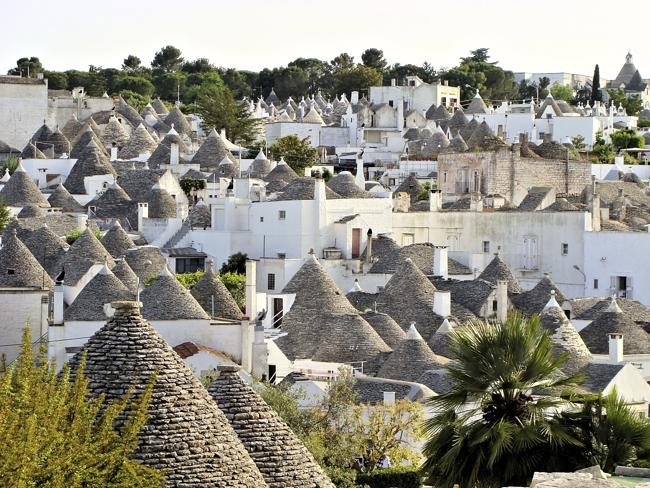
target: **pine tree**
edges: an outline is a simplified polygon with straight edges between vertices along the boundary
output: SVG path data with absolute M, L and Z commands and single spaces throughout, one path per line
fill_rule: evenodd
M 594 101 L 602 101 L 602 96 L 600 88 L 600 83 L 599 66 L 597 63 L 595 66 L 592 83 L 591 103 L 593 107 Z
M 147 419 L 148 405 L 153 391 L 154 377 L 140 398 L 132 398 L 131 393 L 120 401 L 105 404 L 103 398 L 88 398 L 88 380 L 83 373 L 85 361 L 81 361 L 74 380 L 70 380 L 70 371 L 66 366 L 58 376 L 52 363 L 48 362 L 45 343 L 38 354 L 34 354 L 28 327 L 24 333 L 21 352 L 17 359 L 0 378 L 0 446 L 0 486 L 14 486 L 19 487 L 40 486 L 81 488 L 87 486 L 120 487 L 161 487 L 165 483 L 162 473 L 130 459 L 137 445 L 137 436 Z M 119 432 L 114 426 L 120 425 Z

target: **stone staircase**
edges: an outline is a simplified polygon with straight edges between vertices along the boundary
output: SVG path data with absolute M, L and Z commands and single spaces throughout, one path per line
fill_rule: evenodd
M 172 236 L 162 247 L 166 249 L 173 248 L 188 234 L 191 229 L 191 225 L 190 224 L 189 219 L 186 219 L 178 230 Z

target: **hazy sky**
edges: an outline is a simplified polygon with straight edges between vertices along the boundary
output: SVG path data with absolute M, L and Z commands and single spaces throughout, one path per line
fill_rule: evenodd
M 185 58 L 208 57 L 215 65 L 253 70 L 283 65 L 298 57 L 315 57 L 328 60 L 345 51 L 360 61 L 360 54 L 368 47 L 381 48 L 389 62 L 414 63 L 430 62 L 436 68 L 452 66 L 473 48 L 489 47 L 492 57 L 504 68 L 516 71 L 592 73 L 595 64 L 599 62 L 603 79 L 615 78 L 628 49 L 632 50 L 635 62 L 644 77 L 650 77 L 650 50 L 640 48 L 647 43 L 647 32 L 642 28 L 650 13 L 650 0 L 627 0 L 622 11 L 612 1 L 590 0 L 548 0 L 544 2 L 525 0 L 405 0 L 345 0 L 242 0 L 236 1 L 214 0 L 112 0 L 108 2 L 69 0 L 59 0 L 54 3 L 43 0 L 2 1 L 2 26 L 0 30 L 0 74 L 13 67 L 20 56 L 39 56 L 46 69 L 87 69 L 89 64 L 117 68 L 128 54 L 135 54 L 147 65 L 160 47 L 171 44 L 181 49 Z

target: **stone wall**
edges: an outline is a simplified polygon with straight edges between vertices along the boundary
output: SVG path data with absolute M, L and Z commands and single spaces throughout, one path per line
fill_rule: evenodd
M 30 78 L 24 78 L 0 76 L 0 140 L 17 149 L 22 150 L 36 130 L 44 123 L 47 117 L 47 81 Z
M 500 194 L 516 205 L 520 203 L 532 186 L 547 186 L 555 189 L 557 194 L 579 194 L 591 181 L 591 163 L 581 161 L 522 158 L 519 152 L 519 145 L 513 145 L 512 148 L 504 148 L 494 152 L 453 153 L 440 155 L 438 161 L 440 186 L 444 194 L 455 194 L 476 191 L 474 173 L 479 170 L 481 185 L 480 191 L 484 194 Z

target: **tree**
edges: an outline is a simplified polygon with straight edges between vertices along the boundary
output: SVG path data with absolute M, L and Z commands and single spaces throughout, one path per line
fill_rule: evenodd
M 68 85 L 68 80 L 67 76 L 64 72 L 60 72 L 44 70 L 44 76 L 48 81 L 48 89 L 57 90 L 63 90 L 67 89 Z
M 334 89 L 336 93 L 345 93 L 349 95 L 352 91 L 367 91 L 370 86 L 382 86 L 383 77 L 380 72 L 373 68 L 367 67 L 359 64 L 358 66 L 338 71 L 335 76 L 334 81 Z
M 554 99 L 559 100 L 563 100 L 567 102 L 571 102 L 574 97 L 573 89 L 567 85 L 563 85 L 556 81 L 551 85 L 550 92 Z
M 574 147 L 577 151 L 582 151 L 586 149 L 585 138 L 581 135 L 577 135 L 571 139 L 571 142 Z
M 3 161 L 3 171 L 8 170 L 11 176 L 18 167 L 20 163 L 20 153 L 15 155 L 11 154 Z
M 148 98 L 153 95 L 155 88 L 153 84 L 146 77 L 127 75 L 119 78 L 116 84 L 116 91 L 120 91 L 127 90 L 141 95 Z
M 184 192 L 188 198 L 193 195 L 198 191 L 202 190 L 206 188 L 206 180 L 193 178 L 186 176 L 180 179 L 179 183 Z
M 622 106 L 628 115 L 637 115 L 643 107 L 642 100 L 638 94 L 630 95 L 626 95 L 625 91 L 621 89 L 610 89 L 608 92 L 611 102 L 615 108 Z
M 613 147 L 617 152 L 623 149 L 638 148 L 645 148 L 645 140 L 643 136 L 639 134 L 633 129 L 620 129 L 613 132 L 610 136 Z
M 9 221 L 11 217 L 11 214 L 8 209 L 5 203 L 4 196 L 0 195 L 0 231 L 4 229 Z
M 175 71 L 171 72 L 161 72 L 154 75 L 152 81 L 155 87 L 155 93 L 161 98 L 168 101 L 175 101 L 179 96 L 183 97 L 186 89 L 185 85 L 187 78 L 187 74 L 179 71 Z
M 369 48 L 364 51 L 361 56 L 362 60 L 364 66 L 374 69 L 381 73 L 386 67 L 387 63 L 384 57 L 383 51 L 375 48 Z
M 165 72 L 169 72 L 177 70 L 181 67 L 183 60 L 181 51 L 177 48 L 168 44 L 156 53 L 151 64 L 152 68 Z
M 196 104 L 196 111 L 202 116 L 202 125 L 205 130 L 213 128 L 226 129 L 228 136 L 232 141 L 244 146 L 251 144 L 257 139 L 259 133 L 260 121 L 251 117 L 247 103 L 243 101 L 237 101 L 230 90 L 226 87 L 218 87 L 213 85 L 203 87 L 197 97 Z
M 83 373 L 85 361 L 81 361 L 74 380 L 70 380 L 70 371 L 66 366 L 59 376 L 47 357 L 47 348 L 44 342 L 38 355 L 34 354 L 28 327 L 23 336 L 21 354 L 0 380 L 0 437 L 3 447 L 0 457 L 0 486 L 63 486 L 77 488 L 88 486 L 121 487 L 161 487 L 165 484 L 163 474 L 130 459 L 137 445 L 137 436 L 147 419 L 148 406 L 153 391 L 154 377 L 139 399 L 130 394 L 123 399 L 105 405 L 103 397 L 89 398 L 88 380 Z
M 602 131 L 598 131 L 591 151 L 594 156 L 599 163 L 609 163 L 613 161 L 615 157 L 615 151 L 613 146 L 611 143 L 607 143 L 603 137 Z
M 538 79 L 538 83 L 537 84 L 539 88 L 539 98 L 542 99 L 546 97 L 547 96 L 549 92 L 547 88 L 548 88 L 550 84 L 550 80 L 548 77 L 544 76 Z
M 141 112 L 148 103 L 150 103 L 150 97 L 142 95 L 138 93 L 128 90 L 120 90 L 119 94 L 127 103 L 139 112 Z
M 590 395 L 574 400 L 582 408 L 563 411 L 560 415 L 560 421 L 582 444 L 578 446 L 569 446 L 553 459 L 559 470 L 571 470 L 598 465 L 606 472 L 612 472 L 617 465 L 626 465 L 637 459 L 638 453 L 650 449 L 650 423 L 635 412 L 614 391 L 608 395 Z
M 16 67 L 8 71 L 8 75 L 14 75 L 35 78 L 37 74 L 43 72 L 43 67 L 38 57 L 24 57 L 17 60 Z
M 333 70 L 336 71 L 344 70 L 353 68 L 355 65 L 354 61 L 354 57 L 349 55 L 348 53 L 341 53 L 333 59 L 330 64 Z
M 594 70 L 592 81 L 591 99 L 590 100 L 592 107 L 596 101 L 602 101 L 602 95 L 600 87 L 600 81 L 599 66 L 600 65 L 596 64 Z
M 231 273 L 244 274 L 245 276 L 246 270 L 246 261 L 248 258 L 247 254 L 239 252 L 237 252 L 228 257 L 228 260 L 224 263 L 222 265 L 220 269 L 220 274 Z
M 205 58 L 197 58 L 196 60 L 190 61 L 185 61 L 182 65 L 181 69 L 187 73 L 204 73 L 214 71 L 217 69 L 210 63 L 209 59 Z
M 139 57 L 129 54 L 123 61 L 122 66 L 122 70 L 129 72 L 137 71 L 141 66 L 141 60 Z
M 288 165 L 298 174 L 304 174 L 304 168 L 313 166 L 316 163 L 319 149 L 311 147 L 308 138 L 301 139 L 295 135 L 289 135 L 277 139 L 269 150 L 270 157 L 275 160 L 280 160 L 282 157 Z
M 448 367 L 451 383 L 451 391 L 430 399 L 430 405 L 437 414 L 426 422 L 426 430 L 429 437 L 424 450 L 427 459 L 424 468 L 433 484 L 440 487 L 450 487 L 457 482 L 460 486 L 496 487 L 527 484 L 534 471 L 543 466 L 551 445 L 558 449 L 568 445 L 579 445 L 578 440 L 572 437 L 556 418 L 549 416 L 548 412 L 566 405 L 566 401 L 559 395 L 578 385 L 578 378 L 562 375 L 560 369 L 565 360 L 563 355 L 555 357 L 549 334 L 541 328 L 538 317 L 529 319 L 514 313 L 504 322 L 496 321 L 491 323 L 475 320 L 454 333 L 449 347 L 453 361 Z

